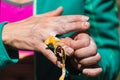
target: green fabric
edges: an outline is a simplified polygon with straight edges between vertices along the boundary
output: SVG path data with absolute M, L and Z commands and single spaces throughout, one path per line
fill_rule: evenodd
M 118 17 L 117 10 L 115 2 L 115 0 L 53 0 L 55 1 L 49 0 L 36 0 L 35 5 L 36 3 L 35 12 L 37 14 L 41 14 L 55 9 L 59 7 L 59 6 L 63 6 L 64 8 L 63 14 L 62 15 L 82 14 L 86 15 L 90 17 L 90 21 L 91 27 L 89 31 L 90 34 L 94 39 L 96 43 L 98 48 L 98 52 L 99 52 L 102 58 L 100 62 L 99 63 L 100 65 L 103 69 L 103 73 L 100 75 L 96 77 L 88 77 L 84 75 L 78 74 L 80 75 L 76 75 L 68 74 L 69 76 L 67 77 L 70 77 L 65 79 L 68 80 L 115 80 L 116 77 L 118 73 L 120 67 L 119 63 L 120 51 L 119 43 L 118 28 Z M 46 80 L 50 79 L 52 80 L 56 80 L 56 78 L 53 78 L 56 73 L 50 78 L 49 75 L 51 75 L 53 71 L 51 69 L 47 69 L 49 66 L 44 65 L 44 63 L 42 63 L 42 59 L 41 61 L 42 65 L 40 65 L 38 61 L 37 65 L 43 66 L 42 70 L 40 71 L 41 67 L 38 67 L 37 71 L 38 73 L 42 73 L 44 71 L 49 70 L 49 73 L 51 74 L 45 73 L 47 74 L 43 75 L 49 78 L 36 78 L 39 80 Z M 70 36 L 72 33 L 70 35 L 68 34 L 64 36 Z M 43 57 L 39 58 L 38 56 L 39 59 L 37 60 L 39 60 Z M 46 64 L 48 65 L 47 62 L 46 60 Z M 40 75 L 36 76 L 39 77 L 39 76 Z M 53 69 L 53 66 L 52 67 Z
M 91 1 L 93 0 L 87 0 L 86 2 L 85 11 L 87 16 L 90 16 L 90 19 L 91 27 L 89 32 L 91 33 L 91 37 L 92 35 L 94 39 L 95 40 L 98 47 L 98 52 L 101 54 L 102 58 L 99 64 L 100 64 L 103 69 L 103 74 L 98 78 L 101 80 L 115 80 L 115 78 L 117 75 L 119 71 L 119 65 L 120 67 L 119 63 L 120 59 L 119 61 L 120 53 L 119 41 L 118 30 L 118 17 L 117 10 L 115 2 L 115 0 L 97 0 Z M 87 13 L 88 12 L 90 13 Z
M 2 30 L 4 25 L 7 23 L 0 23 L 0 69 L 3 68 L 6 66 L 10 64 L 16 63 L 18 61 L 18 55 L 16 56 L 16 58 L 10 58 L 3 43 L 3 41 L 2 41 Z M 13 52 L 11 51 L 11 52 Z M 12 54 L 12 55 L 14 55 Z M 17 54 L 17 53 L 16 53 Z

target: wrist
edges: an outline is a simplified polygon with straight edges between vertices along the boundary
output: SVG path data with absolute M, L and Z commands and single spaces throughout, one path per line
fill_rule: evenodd
M 12 30 L 11 26 L 13 25 L 9 24 L 5 24 L 3 27 L 2 32 L 2 40 L 5 45 L 8 45 L 10 41 L 11 38 L 12 40 L 12 36 L 10 34 L 12 33 L 9 31 L 12 31 L 11 28 Z
M 11 26 L 15 26 L 14 25 L 10 23 L 11 24 L 7 24 L 7 23 L 3 25 L 2 32 L 2 41 L 4 45 L 4 46 L 8 52 L 8 49 L 16 49 L 15 47 L 11 46 L 11 44 L 15 44 L 13 42 L 13 40 L 12 36 L 14 36 L 12 33 L 12 31 L 14 27 Z

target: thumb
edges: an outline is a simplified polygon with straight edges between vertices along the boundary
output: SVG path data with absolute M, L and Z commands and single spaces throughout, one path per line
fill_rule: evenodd
M 58 7 L 57 9 L 44 14 L 40 15 L 40 16 L 44 17 L 57 16 L 61 15 L 63 10 L 63 7 Z
M 38 43 L 36 47 L 36 51 L 41 52 L 42 52 L 43 55 L 54 64 L 60 68 L 62 67 L 62 65 L 60 61 L 58 61 L 58 60 L 54 53 L 52 53 L 54 52 L 50 50 L 47 45 L 42 42 Z

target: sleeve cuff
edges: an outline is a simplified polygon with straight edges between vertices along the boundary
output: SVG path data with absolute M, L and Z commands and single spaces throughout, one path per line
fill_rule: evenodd
M 13 50 L 9 51 L 9 52 L 8 54 L 8 52 L 3 43 L 2 38 L 2 30 L 5 24 L 7 24 L 7 22 L 3 22 L 5 23 L 0 23 L 0 33 L 1 31 L 0 38 L 0 68 L 2 68 L 10 64 L 17 63 L 18 61 L 18 54 Z M 9 53 L 11 53 L 13 54 L 11 55 L 15 55 L 14 58 L 12 58 L 10 57 Z M 13 53 L 13 52 L 14 52 L 15 53 Z

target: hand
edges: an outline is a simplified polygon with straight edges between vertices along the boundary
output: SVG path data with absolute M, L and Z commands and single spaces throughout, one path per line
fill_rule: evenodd
M 83 31 L 87 30 L 89 28 L 87 20 L 88 20 L 88 17 L 79 15 L 73 15 L 63 16 L 59 16 L 62 12 L 63 9 L 61 7 L 56 10 L 51 12 L 45 13 L 47 14 L 37 15 L 33 16 L 24 20 L 20 21 L 14 23 L 6 24 L 3 29 L 2 38 L 5 45 L 8 45 L 18 49 L 34 50 L 37 51 L 42 52 L 43 56 L 44 55 L 55 64 L 57 63 L 58 65 L 57 59 L 53 52 L 51 50 L 47 49 L 46 50 L 47 46 L 44 43 L 45 40 L 51 35 L 58 35 L 66 33 L 72 31 L 79 31 L 77 30 Z
M 69 52 L 67 55 L 70 56 L 71 56 L 71 62 L 74 68 L 78 70 L 82 71 L 82 73 L 88 76 L 96 76 L 102 72 L 102 67 L 101 69 L 98 65 L 99 60 L 100 62 L 101 57 L 99 53 L 97 53 L 97 48 L 95 43 L 91 37 L 86 33 L 80 33 L 76 35 L 75 35 L 73 39 L 71 38 L 66 38 L 61 40 L 67 44 L 67 46 L 68 46 L 72 48 L 72 49 L 69 48 L 69 50 L 75 49 L 73 50 L 75 51 L 70 53 L 71 52 L 70 51 Z

